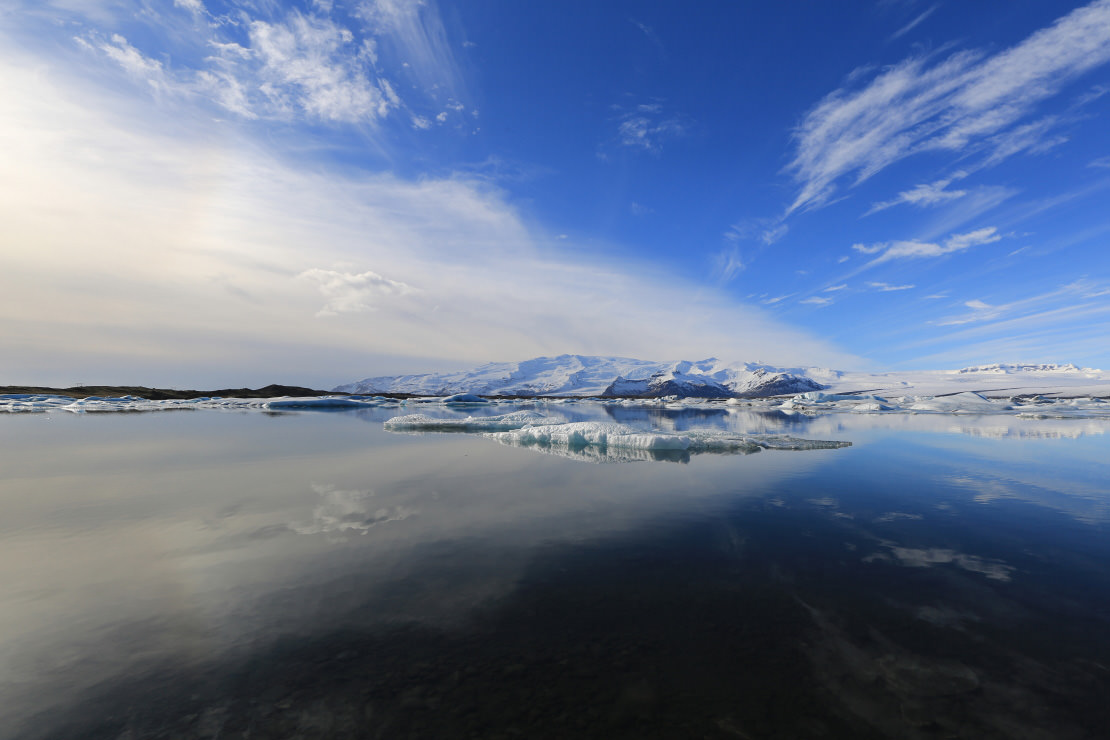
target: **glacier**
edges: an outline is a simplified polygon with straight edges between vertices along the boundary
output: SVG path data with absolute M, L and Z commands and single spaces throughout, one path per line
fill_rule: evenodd
M 444 396 L 465 393 L 481 396 L 526 397 L 671 398 L 762 398 L 824 391 L 836 395 L 924 396 L 937 397 L 966 391 L 994 398 L 1036 395 L 1062 397 L 1110 397 L 1110 372 L 1068 364 L 997 363 L 951 370 L 884 372 L 855 372 L 816 367 L 777 367 L 759 362 L 728 362 L 713 358 L 697 361 L 649 361 L 630 358 L 565 354 L 516 362 L 490 363 L 462 372 L 373 377 L 336 387 L 334 392 L 365 394 L 405 394 L 419 396 Z
M 580 396 L 613 397 L 635 396 L 658 397 L 668 396 L 725 398 L 735 396 L 767 396 L 823 389 L 822 377 L 829 372 L 816 368 L 778 368 L 760 363 L 729 363 L 713 358 L 697 361 L 673 361 L 661 362 L 619 357 L 568 355 L 541 357 L 519 362 L 490 363 L 466 372 L 373 377 L 336 387 L 335 393 L 387 393 L 438 396 L 466 393 L 488 396 Z

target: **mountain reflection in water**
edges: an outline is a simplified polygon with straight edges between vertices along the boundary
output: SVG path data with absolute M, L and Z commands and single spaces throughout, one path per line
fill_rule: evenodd
M 1106 420 L 979 417 L 787 414 L 733 407 L 694 412 L 579 403 L 520 406 L 576 421 L 612 421 L 674 432 L 706 430 L 852 441 L 852 448 L 687 456 L 682 465 L 661 464 L 650 455 L 630 464 L 595 465 L 464 434 L 389 435 L 380 425 L 397 410 L 278 414 L 199 412 L 171 415 L 0 417 L 0 570 L 0 738 L 450 737 L 1099 738 L 1110 720 L 1110 565 Z M 438 411 L 449 416 L 503 412 L 492 410 Z

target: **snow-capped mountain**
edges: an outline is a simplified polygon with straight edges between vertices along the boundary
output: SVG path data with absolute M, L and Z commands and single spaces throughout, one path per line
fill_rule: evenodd
M 714 398 L 781 395 L 826 388 L 818 378 L 834 376 L 836 372 L 817 368 L 778 368 L 756 363 L 726 363 L 714 358 L 695 362 L 685 361 L 657 362 L 627 358 L 572 355 L 561 355 L 556 357 L 542 357 L 520 362 L 491 363 L 464 372 L 376 377 L 336 387 L 334 391 L 350 393 L 408 393 L 422 395 L 447 395 L 459 393 L 514 396 L 671 396 Z
M 608 397 L 634 396 L 639 397 L 659 397 L 670 396 L 703 398 L 764 397 L 821 390 L 827 387 L 807 377 L 783 371 L 772 371 L 758 367 L 753 370 L 745 368 L 744 372 L 730 373 L 719 371 L 713 375 L 732 375 L 726 379 L 700 373 L 685 373 L 674 369 L 654 374 L 650 378 L 633 380 L 619 377 L 605 389 L 602 395 Z
M 1091 368 L 1081 368 L 1071 363 L 1059 364 L 1054 363 L 1046 364 L 1012 363 L 997 363 L 993 364 L 967 367 L 956 371 L 961 374 L 1004 374 L 1027 373 L 1042 373 L 1065 374 L 1080 373 L 1096 375 L 1102 371 Z
M 717 359 L 661 362 L 615 357 L 564 355 L 513 362 L 492 363 L 461 372 L 374 377 L 336 387 L 335 392 L 362 394 L 387 393 L 440 396 L 462 393 L 511 396 L 695 397 L 699 398 L 764 397 L 827 390 L 837 393 L 876 393 L 893 396 L 914 395 L 940 395 L 970 391 L 995 396 L 1049 393 L 1067 396 L 1110 396 L 1110 373 L 1069 364 L 999 363 L 968 367 L 958 370 L 908 371 L 877 373 L 840 371 L 815 367 L 780 368 L 758 363 L 725 362 Z

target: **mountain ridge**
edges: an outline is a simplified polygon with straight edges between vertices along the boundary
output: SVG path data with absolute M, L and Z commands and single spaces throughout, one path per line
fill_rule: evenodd
M 956 370 L 914 371 L 875 373 L 844 371 L 818 367 L 778 367 L 760 362 L 729 362 L 712 357 L 701 360 L 653 361 L 626 357 L 565 354 L 538 357 L 516 362 L 492 362 L 464 371 L 371 377 L 335 387 L 333 392 L 359 394 L 381 393 L 442 396 L 464 393 L 491 396 L 631 397 L 756 398 L 832 389 L 837 392 L 940 393 L 968 390 L 988 392 L 1015 391 L 1084 384 L 1103 386 L 1110 376 L 1100 370 L 1063 363 L 999 363 L 971 366 Z

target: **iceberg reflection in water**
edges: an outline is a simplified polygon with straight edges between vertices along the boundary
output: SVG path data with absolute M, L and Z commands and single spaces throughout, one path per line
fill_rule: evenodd
M 0 738 L 119 738 L 120 737 L 1096 737 L 1110 719 L 1104 698 L 1110 690 L 1110 419 L 1029 419 L 1014 414 L 789 413 L 750 405 L 692 408 L 576 402 L 420 407 L 428 423 L 385 425 L 405 413 L 395 402 L 327 412 L 269 408 L 199 409 L 194 414 L 0 414 Z M 686 465 L 579 465 L 578 460 L 684 462 Z M 813 439 L 846 449 L 768 449 L 813 446 Z
M 478 432 L 505 445 L 538 450 L 546 453 L 595 462 L 688 461 L 690 455 L 707 453 L 722 454 L 750 454 L 764 449 L 787 450 L 833 449 L 850 446 L 851 442 L 804 439 L 782 435 L 739 434 L 716 430 L 689 430 L 679 433 L 618 423 L 591 421 L 566 422 L 561 416 L 546 416 L 533 411 L 519 411 L 505 414 L 461 419 L 436 417 L 420 414 L 393 417 L 383 422 L 386 430 L 408 432 Z

